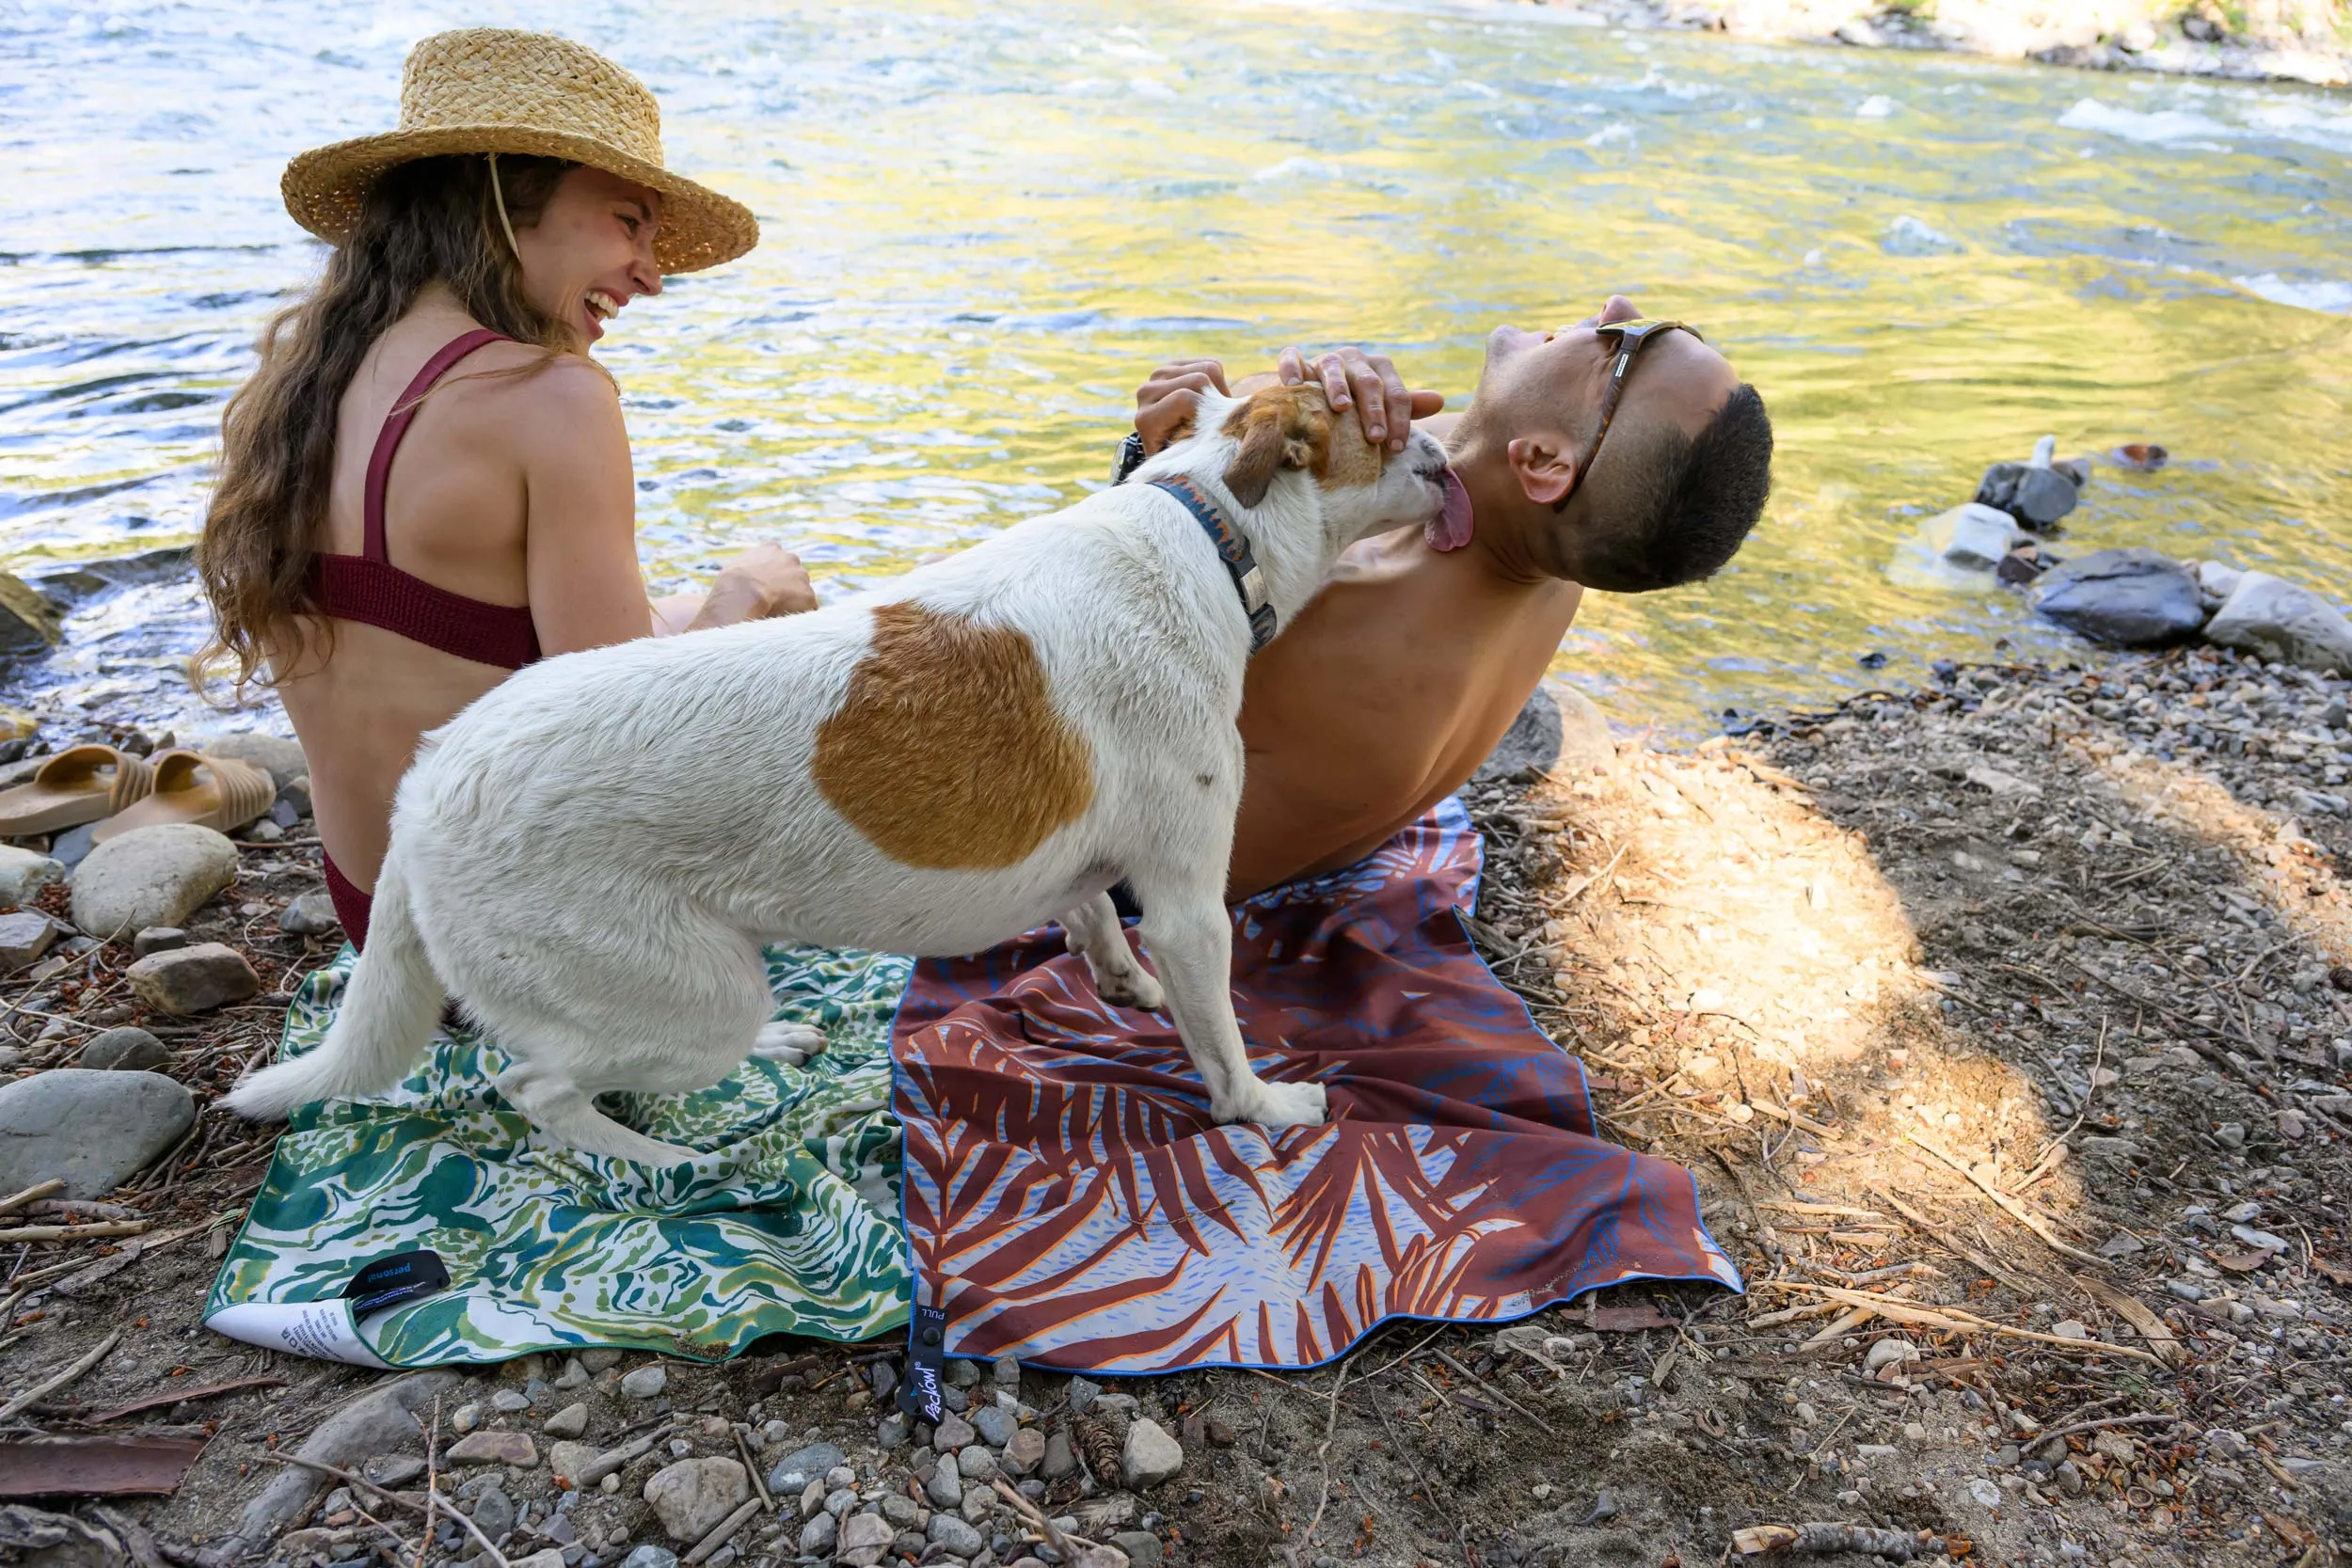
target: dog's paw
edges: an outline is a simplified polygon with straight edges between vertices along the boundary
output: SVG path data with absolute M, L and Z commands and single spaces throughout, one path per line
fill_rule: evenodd
M 1321 1125 L 1327 1117 L 1327 1096 L 1321 1085 L 1300 1082 L 1261 1081 L 1234 1115 L 1218 1117 L 1219 1121 L 1247 1122 L 1261 1125 L 1271 1131 L 1295 1126 Z
M 1161 984 L 1149 973 L 1138 966 L 1127 972 L 1105 976 L 1098 974 L 1095 977 L 1098 993 L 1107 1004 L 1147 1012 L 1158 1012 L 1164 1006 L 1165 997 Z
M 756 1057 L 792 1067 L 802 1066 L 810 1057 L 822 1053 L 827 1040 L 821 1030 L 809 1025 L 774 1021 L 762 1026 L 756 1036 L 750 1053 Z

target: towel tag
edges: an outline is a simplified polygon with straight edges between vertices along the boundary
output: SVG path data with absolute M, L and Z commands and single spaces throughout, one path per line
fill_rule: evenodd
M 898 1406 L 912 1418 L 936 1426 L 944 1414 L 944 1342 L 946 1314 L 942 1307 L 914 1306 L 910 1329 L 910 1367 L 897 1395 Z
M 342 1292 L 355 1321 L 372 1314 L 447 1289 L 451 1280 L 445 1263 L 434 1250 L 419 1249 L 376 1259 L 361 1269 Z

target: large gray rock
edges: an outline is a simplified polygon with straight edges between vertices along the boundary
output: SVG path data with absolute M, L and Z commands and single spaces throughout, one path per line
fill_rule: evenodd
M 2352 675 L 2352 622 L 2318 594 L 2263 571 L 2241 572 L 2204 630 L 2207 641 L 2255 654 L 2260 657 Z
M 133 991 L 151 1006 L 177 1015 L 191 1015 L 246 999 L 261 991 L 260 977 L 242 955 L 223 943 L 210 942 L 151 954 L 135 961 L 124 974 Z
M 24 654 L 40 652 L 55 644 L 60 637 L 60 622 L 55 607 L 36 590 L 12 575 L 0 572 L 0 654 Z
M 65 879 L 65 868 L 49 855 L 12 846 L 0 846 L 0 906 L 21 906 L 29 902 L 41 888 Z
M 1579 690 L 1562 681 L 1547 678 L 1532 692 L 1509 729 L 1472 776 L 1475 782 L 1491 783 L 1515 778 L 1530 779 L 1551 770 L 1579 775 L 1614 763 L 1615 746 L 1605 714 Z
M 252 732 L 207 732 L 195 736 L 187 744 L 202 753 L 242 760 L 266 770 L 280 790 L 294 779 L 308 777 L 310 768 L 299 743 L 283 737 Z
M 749 1477 L 738 1460 L 718 1457 L 684 1459 L 661 1468 L 645 1481 L 643 1496 L 667 1532 L 676 1541 L 697 1543 L 751 1496 Z
M 98 845 L 74 867 L 72 881 L 72 919 L 84 932 L 105 941 L 127 940 L 148 927 L 181 927 L 197 909 L 234 881 L 239 853 L 225 834 L 185 822 L 137 829 Z
M 196 1113 L 190 1091 L 169 1078 L 145 1071 L 114 1071 L 73 1068 L 53 1069 L 0 1086 L 0 1192 L 15 1192 L 56 1177 L 66 1182 L 60 1196 L 70 1199 L 100 1199 L 176 1143 L 193 1124 Z
M 2101 550 L 2057 567 L 2039 578 L 2033 590 L 2033 607 L 2047 618 L 2094 641 L 2124 646 L 2158 646 L 2194 637 L 2205 621 L 2197 578 L 2186 566 L 2143 547 Z
M 453 1392 L 462 1384 L 461 1374 L 453 1370 L 436 1370 L 408 1376 L 375 1388 L 324 1419 L 298 1449 L 301 1457 L 352 1470 L 371 1456 L 409 1447 L 421 1453 L 425 1436 L 417 1416 L 429 1408 L 435 1396 Z M 300 1514 L 328 1481 L 322 1473 L 286 1465 L 246 1507 L 238 1531 L 245 1540 L 257 1543 L 268 1540 Z
M 1994 464 L 1985 471 L 1974 502 L 2007 513 L 2035 531 L 2047 531 L 2077 506 L 2078 485 L 2058 468 L 2014 463 Z

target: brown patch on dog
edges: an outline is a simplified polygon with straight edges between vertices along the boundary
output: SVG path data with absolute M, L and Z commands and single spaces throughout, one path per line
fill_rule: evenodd
M 926 869 L 998 869 L 1020 863 L 1055 831 L 1082 815 L 1094 792 L 1089 748 L 1055 709 L 1034 646 L 1025 633 L 899 601 L 875 609 L 870 650 L 854 669 L 842 704 L 818 725 L 812 774 L 825 799 L 875 847 L 903 863 Z
M 1226 485 L 1245 508 L 1260 505 L 1277 472 L 1283 468 L 1308 468 L 1325 489 L 1376 483 L 1386 454 L 1365 439 L 1358 419 L 1334 415 L 1319 384 L 1306 383 L 1262 388 L 1230 414 L 1222 430 L 1242 444 L 1225 475 Z

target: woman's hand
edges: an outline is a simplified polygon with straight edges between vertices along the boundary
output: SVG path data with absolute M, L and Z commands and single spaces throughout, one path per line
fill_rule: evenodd
M 1404 451 L 1412 420 L 1433 415 L 1443 409 L 1444 396 L 1435 392 L 1407 390 L 1389 356 L 1346 346 L 1311 359 L 1295 347 L 1285 347 L 1278 357 L 1278 375 L 1285 385 L 1319 380 L 1334 411 L 1355 406 L 1367 441 L 1385 445 L 1391 453 Z
M 771 543 L 757 546 L 729 560 L 715 576 L 710 591 L 681 630 L 694 630 L 798 613 L 815 609 L 818 605 L 804 567 L 797 556 Z M 662 611 L 686 595 L 677 595 L 657 607 L 657 630 L 665 629 L 675 615 Z

